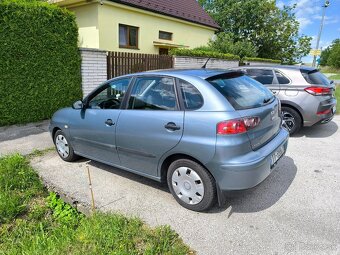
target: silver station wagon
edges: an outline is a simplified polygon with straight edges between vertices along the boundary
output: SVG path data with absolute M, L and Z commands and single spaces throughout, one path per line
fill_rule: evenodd
M 106 82 L 97 88 L 83 100 L 75 102 L 72 108 L 61 109 L 54 114 L 50 126 L 50 131 L 60 157 L 66 161 L 72 161 L 81 156 L 114 166 L 158 181 L 167 183 L 172 194 L 179 204 L 191 210 L 200 211 L 207 210 L 218 201 L 221 205 L 224 201 L 224 191 L 248 189 L 262 182 L 272 171 L 286 150 L 289 134 L 282 126 L 280 102 L 265 86 L 237 71 L 199 69 L 195 70 L 165 70 L 139 73 L 115 78 Z

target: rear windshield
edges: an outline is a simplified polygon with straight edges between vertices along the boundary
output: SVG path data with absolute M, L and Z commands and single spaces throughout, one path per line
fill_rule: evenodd
M 306 81 L 311 84 L 318 85 L 329 85 L 330 83 L 326 76 L 317 70 L 307 71 L 309 70 L 302 70 L 301 68 L 301 72 Z
M 225 74 L 211 77 L 206 80 L 215 87 L 231 104 L 236 110 L 240 110 L 252 108 L 260 107 L 273 101 L 274 97 L 271 91 L 264 86 L 258 82 L 244 75 L 238 73 L 234 75 L 229 74 Z

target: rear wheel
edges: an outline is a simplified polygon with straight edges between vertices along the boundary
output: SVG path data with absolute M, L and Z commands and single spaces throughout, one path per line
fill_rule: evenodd
M 190 210 L 197 211 L 203 211 L 208 209 L 216 203 L 216 186 L 215 181 L 211 174 L 203 167 L 198 163 L 188 159 L 180 159 L 173 162 L 169 167 L 167 175 L 167 180 L 169 188 L 176 201 L 184 207 Z
M 78 159 L 78 157 L 75 153 L 74 155 L 74 151 L 72 147 L 69 143 L 64 133 L 60 130 L 57 130 L 54 136 L 54 141 L 56 148 L 57 151 L 60 157 L 65 161 L 70 162 L 74 161 Z
M 298 112 L 295 110 L 289 107 L 282 107 L 282 111 L 283 125 L 286 127 L 290 134 L 291 135 L 297 132 L 301 129 L 302 125 L 302 119 Z

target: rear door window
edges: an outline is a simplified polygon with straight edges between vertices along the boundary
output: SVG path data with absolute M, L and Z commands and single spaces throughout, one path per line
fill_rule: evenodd
M 247 75 L 252 78 L 263 84 L 268 85 L 272 84 L 274 79 L 274 75 L 272 70 L 270 69 L 246 69 Z
M 236 110 L 240 110 L 253 108 L 260 107 L 267 104 L 272 102 L 274 99 L 272 92 L 267 88 L 258 82 L 244 75 L 239 74 L 232 74 L 224 74 L 208 78 L 207 81 L 219 91 L 230 103 Z
M 329 85 L 330 83 L 330 82 L 326 76 L 317 70 L 316 69 L 311 71 L 310 70 L 306 70 L 302 69 L 300 70 L 303 76 L 308 83 L 316 85 Z

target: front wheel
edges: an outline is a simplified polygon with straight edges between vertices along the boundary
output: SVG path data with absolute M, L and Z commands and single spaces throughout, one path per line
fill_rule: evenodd
M 302 119 L 298 112 L 293 109 L 289 107 L 282 107 L 282 114 L 283 124 L 289 132 L 290 136 L 291 135 L 297 132 L 301 129 L 302 125 Z
M 203 211 L 208 209 L 213 206 L 216 202 L 216 186 L 215 181 L 211 174 L 201 165 L 191 160 L 187 159 L 180 159 L 173 162 L 169 167 L 167 175 L 167 180 L 169 188 L 176 201 L 184 207 L 190 210 L 197 211 Z
M 79 158 L 78 157 L 75 153 L 74 155 L 74 151 L 72 147 L 69 143 L 64 133 L 60 130 L 57 130 L 54 136 L 54 140 L 55 146 L 59 156 L 65 161 L 70 162 L 74 161 Z

